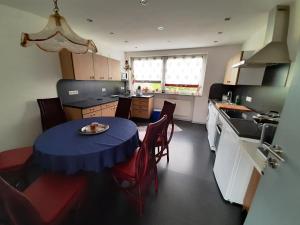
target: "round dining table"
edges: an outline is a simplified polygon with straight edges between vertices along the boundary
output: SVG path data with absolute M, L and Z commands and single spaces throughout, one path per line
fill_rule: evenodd
M 41 134 L 36 140 L 34 144 L 34 154 L 36 162 L 43 168 L 52 171 L 60 171 L 69 174 L 73 174 L 80 171 L 86 171 L 99 172 L 106 168 L 110 168 L 119 163 L 128 160 L 138 146 L 139 142 L 138 130 L 135 123 L 126 119 L 114 117 L 97 117 L 70 121 L 53 127 Z M 81 128 L 94 122 L 96 122 L 109 125 L 109 129 L 103 133 L 92 135 L 84 135 L 79 132 Z

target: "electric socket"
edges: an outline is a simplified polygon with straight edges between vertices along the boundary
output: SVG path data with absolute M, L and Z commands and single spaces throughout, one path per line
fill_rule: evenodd
M 78 95 L 79 93 L 79 91 L 77 90 L 72 90 L 67 92 L 69 93 L 67 94 L 72 95 Z
M 248 96 L 246 98 L 247 103 L 248 102 L 252 102 L 252 97 Z

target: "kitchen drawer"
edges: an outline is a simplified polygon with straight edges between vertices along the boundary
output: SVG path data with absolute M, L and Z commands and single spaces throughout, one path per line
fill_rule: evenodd
M 133 110 L 132 113 L 132 117 L 141 118 L 143 118 L 148 119 L 149 117 L 148 113 L 149 114 L 147 110 Z
M 104 104 L 101 105 L 101 109 L 110 108 L 111 107 L 115 107 L 118 103 L 118 101 L 114 101 L 116 102 L 112 102 Z
M 82 110 L 82 113 L 83 115 L 86 114 L 101 110 L 101 106 L 99 105 L 100 106 L 96 106 L 88 108 Z
M 97 117 L 101 117 L 102 116 L 102 112 L 100 109 L 99 111 L 95 111 L 90 113 L 83 114 L 83 118 L 88 118 Z
M 132 103 L 135 107 L 135 105 L 140 106 L 144 106 L 148 107 L 149 104 L 149 100 L 147 99 L 133 99 Z
M 147 111 L 148 109 L 148 104 L 147 106 L 141 105 L 132 105 L 132 109 L 135 110 L 143 110 Z

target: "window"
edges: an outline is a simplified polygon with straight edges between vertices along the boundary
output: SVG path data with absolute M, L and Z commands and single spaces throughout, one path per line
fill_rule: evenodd
M 166 93 L 189 94 L 193 94 L 197 95 L 201 94 L 204 80 L 204 61 L 203 56 L 169 56 L 171 57 L 143 58 L 133 58 L 132 62 L 133 66 L 134 79 L 134 83 L 133 88 L 136 89 L 139 85 L 144 92 L 158 92 L 165 91 Z

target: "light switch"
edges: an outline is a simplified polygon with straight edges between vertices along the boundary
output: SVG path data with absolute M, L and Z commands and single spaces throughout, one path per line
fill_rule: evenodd
M 102 92 L 106 92 L 106 88 L 102 88 Z
M 246 99 L 247 102 L 252 102 L 252 97 L 247 96 Z

